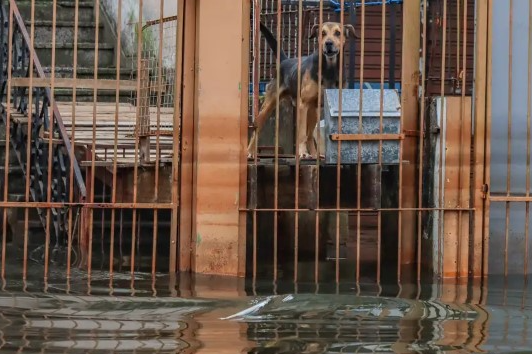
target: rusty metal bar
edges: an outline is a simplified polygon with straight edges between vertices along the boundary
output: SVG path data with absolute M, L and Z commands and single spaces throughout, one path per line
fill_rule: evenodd
M 526 157 L 527 155 L 526 168 L 526 196 L 530 197 L 530 165 L 531 151 L 530 147 L 531 137 L 531 119 L 532 101 L 530 96 L 532 92 L 532 0 L 529 0 L 529 16 L 528 50 L 528 54 L 527 101 L 527 150 Z M 528 256 L 529 234 L 530 203 L 527 201 L 525 209 L 525 234 L 524 257 L 523 272 L 526 280 L 528 273 Z
M 364 134 L 330 134 L 330 139 L 334 141 L 380 141 L 380 142 L 384 141 L 403 140 L 406 136 L 403 134 L 370 134 L 372 135 Z
M 509 29 L 508 52 L 509 59 L 508 68 L 508 103 L 507 148 L 507 168 L 506 191 L 507 198 L 509 197 L 511 192 L 511 173 L 512 149 L 511 145 L 512 131 L 511 133 L 512 125 L 512 87 L 513 82 L 512 78 L 513 60 L 513 0 L 509 0 Z M 504 273 L 505 277 L 508 276 L 508 250 L 509 234 L 510 204 L 507 200 L 505 207 L 506 212 L 505 223 L 505 235 L 504 258 Z
M 303 14 L 302 10 L 303 6 L 303 1 L 299 0 L 298 9 L 298 32 L 297 54 L 298 58 L 297 67 L 297 92 L 296 103 L 297 107 L 296 112 L 296 133 L 295 156 L 296 160 L 295 167 L 295 201 L 294 199 L 295 209 L 299 208 L 300 160 L 300 138 L 302 134 L 306 135 L 308 131 L 307 125 L 309 124 L 308 119 L 308 111 L 306 116 L 307 121 L 305 127 L 301 127 L 301 111 L 300 111 L 302 103 L 301 98 L 301 76 L 302 54 L 302 30 Z M 299 213 L 295 211 L 294 218 L 294 237 L 295 241 L 294 252 L 294 282 L 297 283 L 298 275 L 298 262 L 299 240 Z
M 343 69 L 343 47 L 341 45 L 339 55 L 339 74 L 338 81 L 339 85 L 338 110 L 338 130 L 341 135 L 342 133 L 342 109 Z M 339 265 L 340 251 L 339 245 L 340 241 L 340 211 L 336 211 L 336 218 L 335 249 L 335 278 L 337 286 L 338 286 L 340 279 L 340 263 Z M 340 204 L 341 196 L 341 141 L 339 141 L 337 147 L 337 152 L 338 160 L 336 164 L 336 208 L 340 210 L 341 208 Z M 344 1 L 341 1 L 340 16 L 340 27 L 343 29 L 344 19 Z M 345 32 L 342 30 L 340 34 L 340 43 L 344 43 L 345 39 Z
M 461 100 L 460 125 L 460 144 L 459 146 L 461 152 L 464 147 L 464 129 L 463 125 L 465 113 L 465 92 L 467 77 L 467 72 L 466 68 L 467 62 L 467 10 L 468 0 L 464 0 L 463 4 L 464 8 L 463 13 L 463 38 L 462 45 L 463 43 L 462 67 L 461 71 L 462 75 Z M 458 278 L 462 277 L 462 257 L 463 255 L 462 246 L 467 243 L 462 242 L 462 231 L 463 213 L 458 211 L 458 228 L 457 273 Z M 463 182 L 462 176 L 463 166 L 463 154 L 459 154 L 459 163 L 458 186 L 459 191 L 458 196 L 458 206 L 461 207 L 463 200 L 462 198 L 463 190 L 462 186 Z M 467 276 L 467 270 L 466 268 L 464 276 Z M 465 149 L 470 149 L 470 146 L 466 146 Z M 470 164 L 470 161 L 466 162 Z M 470 176 L 466 177 L 470 179 Z
M 173 134 L 174 142 L 172 160 L 172 199 L 171 208 L 172 212 L 171 217 L 170 244 L 170 262 L 169 260 L 170 275 L 178 271 L 179 265 L 177 259 L 178 233 L 178 229 L 179 211 L 178 207 L 179 201 L 179 143 L 179 127 L 181 116 L 182 90 L 183 74 L 182 70 L 183 66 L 183 46 L 184 42 L 183 37 L 184 32 L 185 6 L 185 0 L 177 0 L 178 18 L 176 28 L 176 52 L 175 73 L 174 96 Z
M 260 63 L 260 30 L 261 0 L 254 0 L 253 7 L 253 21 L 254 25 L 253 30 L 253 117 L 257 117 L 259 113 L 259 95 Z M 255 282 L 257 275 L 257 249 L 258 245 L 257 242 L 257 212 L 253 210 L 252 220 L 253 234 L 253 279 Z M 258 139 L 255 145 L 254 156 L 254 165 L 256 166 L 257 162 L 258 148 Z
M 277 97 L 276 101 L 275 124 L 275 158 L 274 187 L 274 209 L 278 209 L 279 181 L 279 131 L 280 109 L 280 80 L 276 80 L 276 93 Z M 277 34 L 276 69 L 277 70 L 276 77 L 280 78 L 281 66 L 280 53 L 282 48 L 281 41 L 282 0 L 277 0 Z M 274 262 L 274 281 L 277 281 L 278 271 L 278 213 L 277 210 L 274 214 L 274 256 L 273 254 Z
M 322 95 L 318 94 L 317 113 L 317 122 L 318 126 L 317 133 L 317 147 L 316 170 L 316 182 L 319 187 L 320 184 L 320 162 L 321 152 L 320 145 L 321 131 L 320 127 L 321 113 Z M 316 285 L 319 283 L 319 240 L 320 214 L 317 210 L 315 213 L 315 260 L 314 278 Z M 323 25 L 323 0 L 319 0 L 319 18 L 318 22 L 320 30 Z M 318 53 L 323 53 L 323 41 L 321 36 L 318 36 Z M 318 65 L 318 72 L 322 73 L 323 60 L 323 56 L 319 54 Z M 322 81 L 319 79 L 318 86 L 318 92 L 322 92 Z M 320 204 L 319 195 L 319 188 L 318 191 L 318 196 L 316 206 L 318 209 Z
M 31 148 L 32 130 L 28 129 L 26 142 L 27 146 L 26 151 L 26 168 L 25 191 L 25 202 L 30 203 L 30 182 L 31 160 Z M 28 114 L 28 127 L 32 127 L 33 113 L 33 89 L 34 67 L 34 51 L 30 49 L 29 76 L 30 81 L 29 84 L 29 89 L 28 93 L 29 97 Z M 24 208 L 24 240 L 23 253 L 24 251 L 23 260 L 23 280 L 27 279 L 28 240 L 29 225 L 29 208 Z M 35 39 L 35 0 L 31 1 L 30 47 L 33 48 Z M 70 262 L 67 263 L 67 276 L 69 275 L 70 265 L 69 267 Z M 68 254 L 68 261 L 70 260 L 70 251 Z M 5 158 L 8 158 L 7 153 Z M 6 136 L 8 131 L 6 129 Z
M 89 201 L 94 204 L 95 182 L 95 176 L 96 146 L 95 148 L 96 140 L 96 131 L 97 109 L 97 98 L 98 92 L 95 84 L 93 92 L 92 141 L 91 155 L 90 184 L 91 188 L 90 189 Z M 89 209 L 89 224 L 88 247 L 88 255 L 87 264 L 88 272 L 87 276 L 89 285 L 91 280 L 92 266 L 92 247 L 94 214 L 93 209 Z M 95 26 L 95 47 L 94 70 L 94 76 L 93 78 L 95 83 L 98 81 L 99 37 L 99 26 Z M 96 0 L 95 7 L 95 19 L 96 23 L 99 23 L 100 15 L 100 0 Z
M 361 7 L 362 5 L 361 18 L 361 43 L 360 66 L 360 95 L 359 118 L 359 124 L 358 131 L 362 133 L 363 107 L 364 68 L 365 62 L 365 25 L 366 21 L 365 8 L 365 0 L 362 0 Z M 357 208 L 361 209 L 361 187 L 362 181 L 361 177 L 362 173 L 362 141 L 358 139 L 358 152 L 357 175 Z M 357 247 L 356 270 L 356 280 L 357 286 L 360 282 L 360 263 L 361 231 L 361 213 L 357 210 L 357 232 L 356 243 Z
M 418 142 L 419 146 L 418 155 L 419 153 L 418 184 L 418 198 L 417 202 L 418 207 L 422 207 L 423 169 L 423 152 L 424 144 L 423 138 L 424 128 L 425 106 L 426 82 L 426 70 L 427 38 L 427 0 L 423 0 L 423 17 L 422 40 L 422 58 L 421 73 L 422 77 L 421 82 L 421 97 L 419 117 L 419 125 L 420 137 Z M 422 212 L 418 210 L 417 215 L 417 281 L 419 282 L 421 278 L 421 257 L 422 249 L 421 245 L 422 239 L 421 235 L 422 233 Z
M 119 114 L 120 98 L 119 85 L 121 66 L 121 34 L 122 28 L 121 29 L 122 14 L 122 0 L 118 0 L 118 14 L 116 31 L 117 35 L 116 44 L 118 49 L 116 52 L 116 77 L 115 100 L 114 125 L 113 157 L 112 176 L 112 181 L 111 202 L 112 204 L 116 203 L 117 183 L 117 175 L 118 135 L 118 126 Z M 111 225 L 110 244 L 109 267 L 110 282 L 112 282 L 114 268 L 114 252 L 115 230 L 116 209 L 111 209 Z
M 301 208 L 297 209 L 291 208 L 240 208 L 239 211 L 252 211 L 254 210 L 258 212 L 273 212 L 277 211 L 281 212 L 286 211 L 295 211 L 299 212 L 310 211 L 318 211 L 316 212 L 327 211 L 331 212 L 338 211 L 364 212 L 371 213 L 369 212 L 388 211 L 394 211 L 398 212 L 403 211 L 414 212 L 421 211 L 425 212 L 434 211 L 474 211 L 474 208 L 457 207 L 453 207 L 417 208 L 411 208 L 405 207 L 400 209 L 396 208 L 351 208 L 347 207 L 345 208 L 317 208 L 313 209 L 307 208 Z M 2 207 L 3 203 L 0 203 L 0 207 Z
M 52 35 L 51 76 L 50 104 L 49 109 L 49 124 L 48 129 L 50 133 L 48 141 L 48 157 L 47 180 L 47 202 L 51 202 L 52 192 L 52 169 L 53 165 L 52 161 L 53 145 L 54 111 L 54 97 L 55 63 L 56 55 L 55 51 L 56 47 L 56 30 L 57 8 L 57 0 L 53 0 L 52 21 Z M 50 240 L 51 209 L 47 209 L 46 214 L 45 246 L 44 265 L 44 278 L 47 279 L 48 275 L 49 248 Z
M 445 103 L 444 99 L 445 95 L 445 67 L 447 43 L 446 36 L 447 38 L 447 0 L 443 0 L 443 13 L 442 36 L 441 80 L 440 85 L 440 95 L 442 102 L 440 112 L 441 119 L 444 119 L 444 109 Z M 442 209 L 445 203 L 445 197 L 443 191 L 443 169 L 444 153 L 443 146 L 444 138 L 443 134 L 440 138 L 439 153 L 440 158 L 439 161 L 439 204 Z M 444 228 L 443 226 L 445 213 L 443 209 L 440 210 L 439 221 L 439 251 L 440 249 L 438 269 L 443 272 L 443 251 Z
M 485 137 L 491 137 L 491 127 L 492 111 L 491 107 L 492 101 L 492 50 L 493 50 L 492 43 L 488 38 L 491 38 L 493 26 L 492 16 L 493 12 L 493 2 L 488 0 L 487 7 L 487 38 L 488 36 L 487 45 L 487 76 L 486 80 L 487 84 L 486 91 L 486 128 Z M 489 238 L 489 216 L 490 200 L 488 197 L 485 201 L 485 205 L 483 219 L 484 219 L 483 230 L 483 250 L 482 275 L 486 277 L 488 270 Z M 485 166 L 485 185 L 489 187 L 491 179 L 490 169 L 491 161 L 491 145 L 488 140 L 485 149 L 485 156 L 484 160 Z
M 164 29 L 163 25 L 164 1 L 160 0 L 160 9 L 159 40 L 158 61 L 157 84 L 158 88 L 157 95 L 157 108 L 156 129 L 158 133 L 160 129 L 160 122 L 162 99 L 162 87 L 163 43 Z M 152 251 L 152 274 L 155 275 L 156 269 L 157 242 L 158 236 L 158 211 L 154 210 L 153 228 Z M 154 184 L 155 194 L 154 198 L 158 202 L 159 192 L 159 182 L 160 144 L 160 138 L 158 134 L 156 137 L 156 148 L 155 171 L 155 180 Z M 175 105 L 173 109 L 176 109 Z
M 381 47 L 380 78 L 380 93 L 379 116 L 379 134 L 383 134 L 384 97 L 385 54 L 386 34 L 386 1 L 382 1 L 381 18 Z M 377 271 L 376 278 L 378 286 L 380 287 L 381 275 L 381 251 L 382 231 L 381 226 L 382 218 L 382 214 L 379 210 L 377 213 Z M 382 139 L 379 139 L 378 163 L 380 168 L 382 168 Z M 391 42 L 391 46 L 395 46 L 395 42 Z M 394 31 L 392 27 L 390 31 Z
M 7 155 L 9 143 L 9 132 L 8 128 L 10 123 L 11 107 L 11 89 L 12 67 L 13 53 L 12 55 L 13 45 L 13 25 L 14 7 L 10 3 L 9 10 L 9 18 L 8 41 L 8 55 L 7 78 L 7 94 L 6 115 L 7 113 L 6 122 L 6 149 L 4 179 L 4 190 L 7 191 L 9 155 Z M 6 232 L 3 232 L 2 241 L 2 255 L 1 266 L 2 264 L 1 277 L 4 282 L 5 277 L 6 251 L 7 242 Z M 4 202 L 7 202 L 7 193 L 4 191 Z M 4 210 L 4 226 L 6 223 L 6 216 Z
M 142 36 L 138 36 L 137 39 L 137 92 L 136 90 L 137 115 L 141 116 L 141 97 L 142 93 L 141 88 L 142 80 L 141 76 L 142 64 Z M 140 140 L 138 135 L 135 140 L 134 155 L 133 187 L 133 202 L 136 203 L 138 195 L 138 174 L 139 148 Z M 133 286 L 134 280 L 135 250 L 136 237 L 141 235 L 136 235 L 137 212 L 134 208 L 132 218 L 133 222 L 132 229 L 131 257 L 130 266 L 131 282 Z M 139 0 L 138 6 L 139 14 L 137 27 L 138 33 L 142 33 L 143 5 L 143 0 Z
M 75 0 L 74 30 L 73 75 L 73 79 L 77 80 L 78 49 L 79 12 L 79 0 Z M 74 229 L 73 228 L 73 212 L 72 208 L 69 208 L 68 215 L 68 239 L 67 244 L 67 282 L 71 275 L 72 251 L 72 241 Z M 75 83 L 72 92 L 72 107 L 71 142 L 72 150 L 75 151 L 76 125 L 76 104 L 77 88 Z M 70 162 L 69 175 L 69 201 L 71 204 L 74 200 L 74 167 L 77 161 L 74 154 L 69 155 Z M 29 146 L 31 141 L 28 135 L 28 156 L 30 151 Z M 29 176 L 30 170 L 28 167 L 27 176 Z M 29 185 L 27 191 L 29 194 Z M 29 126 L 32 125 L 28 122 Z

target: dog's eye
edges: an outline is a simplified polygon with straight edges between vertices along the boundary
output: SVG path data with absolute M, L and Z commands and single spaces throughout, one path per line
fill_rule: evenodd
M 326 31 L 322 31 L 322 36 L 326 36 L 327 34 L 327 32 Z
M 335 32 L 335 36 L 340 37 L 341 33 L 340 31 L 336 30 Z

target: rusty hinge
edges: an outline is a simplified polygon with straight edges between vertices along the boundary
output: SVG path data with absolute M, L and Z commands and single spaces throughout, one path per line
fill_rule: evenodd
M 488 191 L 489 189 L 487 184 L 483 184 L 481 188 L 482 195 L 482 199 L 486 199 L 488 194 Z

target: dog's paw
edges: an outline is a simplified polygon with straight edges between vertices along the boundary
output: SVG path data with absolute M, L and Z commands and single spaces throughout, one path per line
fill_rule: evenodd
M 307 152 L 303 152 L 305 153 L 300 153 L 299 155 L 300 159 L 310 159 L 313 157 Z

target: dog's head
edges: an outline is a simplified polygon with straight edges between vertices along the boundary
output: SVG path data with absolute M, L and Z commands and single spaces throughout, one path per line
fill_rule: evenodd
M 310 33 L 310 38 L 317 38 L 321 35 L 323 54 L 328 58 L 334 58 L 339 54 L 341 46 L 342 48 L 347 40 L 351 35 L 358 38 L 357 33 L 352 25 L 344 25 L 342 29 L 341 23 L 333 22 L 326 22 L 322 24 L 321 29 L 319 24 L 314 25 Z

